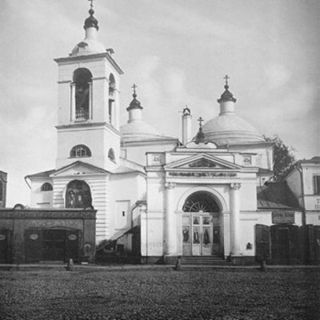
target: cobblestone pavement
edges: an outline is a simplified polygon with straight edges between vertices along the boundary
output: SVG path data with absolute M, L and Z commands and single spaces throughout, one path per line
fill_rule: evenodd
M 320 269 L 281 269 L 262 272 L 253 269 L 243 270 L 232 269 L 226 270 L 188 270 L 176 271 L 168 269 L 158 270 L 122 270 L 108 271 L 98 270 L 57 271 L 53 270 L 27 271 L 0 271 L 0 319 L 7 320 L 33 319 L 50 320 L 78 320 L 131 319 L 216 319 L 220 320 L 287 319 L 320 319 Z

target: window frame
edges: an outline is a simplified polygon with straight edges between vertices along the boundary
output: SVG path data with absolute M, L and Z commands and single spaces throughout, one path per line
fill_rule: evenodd
M 70 151 L 70 155 L 69 153 L 70 158 L 87 158 L 92 156 L 92 154 L 90 148 L 83 144 L 81 144 L 74 146 Z
M 40 188 L 40 191 L 43 192 L 53 191 L 53 187 L 51 183 L 50 182 L 46 182 L 42 184 Z

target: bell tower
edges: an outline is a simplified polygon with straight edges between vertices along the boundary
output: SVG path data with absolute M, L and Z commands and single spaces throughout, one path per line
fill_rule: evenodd
M 111 48 L 106 50 L 104 46 L 98 39 L 98 21 L 94 16 L 93 4 L 91 0 L 89 16 L 84 23 L 85 37 L 73 49 L 69 56 L 55 59 L 58 65 L 58 116 L 57 131 L 58 139 L 56 168 L 62 167 L 78 160 L 109 170 L 116 168 L 120 153 L 119 108 L 120 76 L 123 72 L 112 56 L 114 52 Z

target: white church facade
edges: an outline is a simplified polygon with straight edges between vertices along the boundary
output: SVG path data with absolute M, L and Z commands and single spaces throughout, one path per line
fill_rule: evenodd
M 143 120 L 143 107 L 137 98 L 136 89 L 134 85 L 133 99 L 128 108 L 128 122 L 120 127 L 120 79 L 123 72 L 109 51 L 98 40 L 98 22 L 91 7 L 90 15 L 85 21 L 85 39 L 76 45 L 69 56 L 56 59 L 59 71 L 58 88 L 57 156 L 55 168 L 49 171 L 31 174 L 26 177 L 31 189 L 31 207 L 40 209 L 53 208 L 85 209 L 92 208 L 96 209 L 96 244 L 106 241 L 117 241 L 127 253 L 134 251 L 142 257 L 208 256 L 233 257 L 255 257 L 255 228 L 257 224 L 272 226 L 272 209 L 258 207 L 257 189 L 272 176 L 273 158 L 272 144 L 268 143 L 249 123 L 236 115 L 236 100 L 229 90 L 228 77 L 219 101 L 220 113 L 202 125 L 201 119 L 198 133 L 194 136 L 191 129 L 192 117 L 190 109 L 184 108 L 182 116 L 182 140 L 160 134 L 154 127 Z M 295 212 L 295 224 L 302 225 L 301 212 Z M 134 239 L 133 228 L 139 229 L 139 236 Z

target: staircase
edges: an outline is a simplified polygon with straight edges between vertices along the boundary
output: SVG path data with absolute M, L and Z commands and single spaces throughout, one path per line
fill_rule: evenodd
M 227 261 L 221 257 L 217 256 L 182 256 L 181 259 L 181 264 L 184 265 L 227 265 L 231 263 Z

